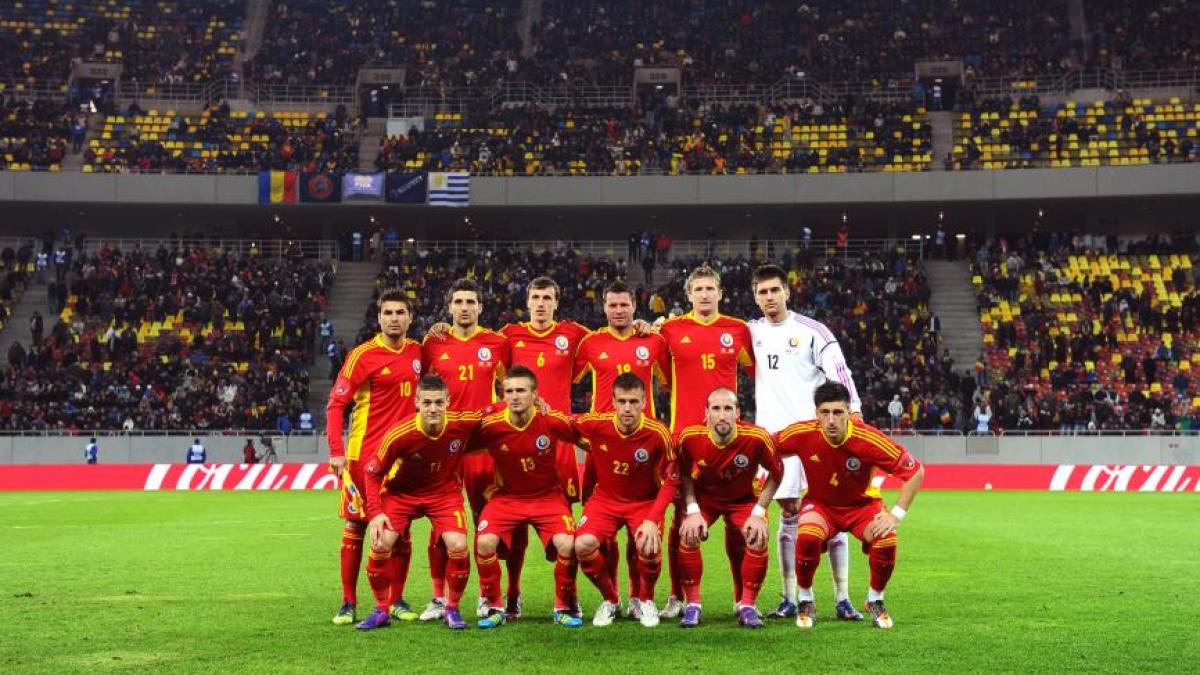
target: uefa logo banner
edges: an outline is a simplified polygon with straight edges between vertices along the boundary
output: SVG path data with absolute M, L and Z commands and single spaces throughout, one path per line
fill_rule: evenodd
M 368 173 L 352 173 L 345 174 L 342 178 L 342 195 L 344 201 L 383 200 L 386 178 L 384 172 Z

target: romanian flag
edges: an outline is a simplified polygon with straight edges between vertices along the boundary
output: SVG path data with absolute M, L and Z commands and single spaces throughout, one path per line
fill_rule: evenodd
M 293 203 L 298 202 L 298 173 L 293 171 L 261 171 L 258 177 L 258 195 L 260 204 Z

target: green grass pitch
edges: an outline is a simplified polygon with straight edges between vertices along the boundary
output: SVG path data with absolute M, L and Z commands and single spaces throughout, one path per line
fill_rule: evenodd
M 669 621 L 652 630 L 625 620 L 609 628 L 565 629 L 550 625 L 551 565 L 530 555 L 525 576 L 526 618 L 490 633 L 473 629 L 454 635 L 439 625 L 401 624 L 367 634 L 329 623 L 340 602 L 337 562 L 339 531 L 332 493 L 25 493 L 0 493 L 0 673 L 159 671 L 172 672 L 602 672 L 611 673 L 839 671 L 1189 671 L 1200 661 L 1196 604 L 1200 582 L 1200 508 L 1195 495 L 932 492 L 921 494 L 901 529 L 899 562 L 887 599 L 897 625 L 891 632 L 831 620 L 831 581 L 825 563 L 818 572 L 819 623 L 803 634 L 789 621 L 771 623 L 762 632 L 740 629 L 732 615 L 729 579 L 718 532 L 706 544 L 705 624 L 685 632 Z M 429 584 L 423 546 L 417 546 L 407 597 L 416 606 L 427 601 Z M 868 581 L 865 559 L 856 547 L 853 554 L 852 597 L 860 603 Z M 772 566 L 759 605 L 765 611 L 777 601 L 778 579 Z M 579 582 L 589 621 L 599 597 L 582 574 Z M 370 607 L 365 575 L 360 584 L 360 617 Z M 474 569 L 463 608 L 473 608 L 477 589 Z M 423 543 L 427 530 L 421 525 L 414 538 Z M 665 597 L 665 569 L 658 600 Z

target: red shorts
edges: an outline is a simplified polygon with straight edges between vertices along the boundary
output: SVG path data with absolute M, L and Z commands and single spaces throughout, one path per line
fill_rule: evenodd
M 479 514 L 483 509 L 488 498 L 487 493 L 495 481 L 495 464 L 490 454 L 486 451 L 465 454 L 461 460 L 460 473 L 470 507 L 474 514 Z
M 555 492 L 547 495 L 531 497 L 501 494 L 493 496 L 486 504 L 479 519 L 476 535 L 493 534 L 500 538 L 502 553 L 510 548 L 512 535 L 517 529 L 532 525 L 538 534 L 549 560 L 556 560 L 557 554 L 552 544 L 553 536 L 561 534 L 574 536 L 575 525 L 570 508 L 561 493 Z
M 719 519 L 723 517 L 729 527 L 740 531 L 746 521 L 750 516 L 757 502 L 749 501 L 732 503 L 720 501 L 707 501 L 700 497 L 698 504 L 701 510 L 701 514 L 707 524 L 711 526 Z
M 622 526 L 626 527 L 631 534 L 635 533 L 645 520 L 655 500 L 649 500 L 636 502 L 622 501 L 595 494 L 584 507 L 584 514 L 578 525 L 577 537 L 588 533 L 602 541 L 615 538 Z M 661 534 L 663 525 L 661 518 L 657 523 Z
M 348 460 L 340 480 L 338 517 L 346 520 L 366 523 L 368 520 L 365 507 L 365 499 L 361 491 L 365 484 L 363 463 L 356 460 Z
M 810 512 L 814 512 L 823 517 L 829 526 L 827 538 L 834 536 L 839 532 L 846 531 L 850 532 L 856 537 L 865 542 L 864 533 L 866 528 L 879 513 L 886 510 L 884 503 L 881 499 L 876 499 L 862 505 L 850 506 L 830 506 L 809 499 L 803 498 L 799 512 L 801 516 Z
M 413 520 L 423 517 L 429 518 L 432 524 L 432 538 L 439 541 L 442 534 L 448 532 L 466 534 L 466 514 L 464 513 L 462 495 L 456 491 L 426 495 L 388 494 L 382 497 L 383 512 L 387 517 L 392 528 L 398 532 L 405 532 Z

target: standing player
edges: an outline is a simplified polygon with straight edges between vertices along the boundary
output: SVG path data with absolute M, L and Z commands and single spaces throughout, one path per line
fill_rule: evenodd
M 423 359 L 427 371 L 439 375 L 448 386 L 450 395 L 449 408 L 453 411 L 474 411 L 483 410 L 497 400 L 495 384 L 502 379 L 510 361 L 510 343 L 504 336 L 479 326 L 479 317 L 482 311 L 481 290 L 475 281 L 466 278 L 455 281 L 447 295 L 447 307 L 453 323 L 448 334 L 427 336 L 422 346 Z M 486 453 L 476 453 L 462 459 L 460 473 L 472 514 L 477 524 L 486 498 L 485 492 L 493 481 L 494 463 Z M 444 614 L 445 559 L 436 541 L 431 541 L 429 551 L 434 597 L 419 618 L 424 621 L 442 619 Z
M 741 589 L 737 612 L 739 623 L 746 628 L 761 628 L 764 624 L 755 604 L 768 566 L 768 528 L 766 512 L 777 486 L 782 469 L 772 437 L 761 428 L 740 420 L 736 393 L 724 387 L 709 393 L 705 424 L 684 428 L 678 442 L 680 473 L 683 481 L 687 515 L 682 526 L 680 552 L 683 590 L 687 601 L 680 624 L 684 628 L 698 627 L 701 617 L 701 584 L 703 565 L 699 545 L 708 535 L 708 526 L 723 516 L 727 528 L 737 529 L 744 538 L 745 549 L 741 567 Z M 769 477 L 756 500 L 754 485 L 759 466 L 767 471 Z
M 467 625 L 460 615 L 458 606 L 469 577 L 469 560 L 465 512 L 457 474 L 460 462 L 481 422 L 482 414 L 474 412 L 448 412 L 449 389 L 438 375 L 426 375 L 419 382 L 416 395 L 418 413 L 388 432 L 374 454 L 369 457 L 364 468 L 366 508 L 369 519 L 370 555 L 368 565 L 368 578 L 376 600 L 376 610 L 357 627 L 366 631 L 389 624 L 388 601 L 392 585 L 392 566 L 388 564 L 399 532 L 406 532 L 415 518 L 429 517 L 437 544 L 445 548 L 448 562 L 446 575 L 448 589 L 444 612 L 444 622 L 450 629 L 465 629 Z
M 649 416 L 654 418 L 653 382 L 656 377 L 663 386 L 669 384 L 666 374 L 669 363 L 669 351 L 665 340 L 658 334 L 639 334 L 633 325 L 636 306 L 632 290 L 622 281 L 618 280 L 608 285 L 602 294 L 607 325 L 583 338 L 576 355 L 575 370 L 577 382 L 590 372 L 592 379 L 592 412 L 612 412 L 612 399 L 609 395 L 617 377 L 626 373 L 632 373 L 642 381 L 647 392 Z M 627 541 L 626 556 L 632 597 L 638 583 L 638 576 L 635 570 L 637 554 L 633 541 Z M 606 543 L 608 549 L 606 558 L 615 581 L 619 550 L 615 539 Z M 593 458 L 589 454 L 581 493 L 586 497 L 589 492 L 594 472 L 592 466 Z M 637 618 L 641 603 L 630 603 L 630 616 Z
M 744 321 L 719 314 L 719 303 L 723 296 L 719 274 L 709 266 L 699 266 L 686 278 L 685 287 L 692 309 L 690 313 L 665 321 L 658 330 L 667 342 L 671 356 L 671 433 L 676 434 L 686 427 L 705 423 L 706 393 L 722 387 L 738 392 L 737 367 L 753 367 L 753 357 L 749 329 Z M 679 529 L 682 517 L 681 505 L 678 501 L 668 538 L 668 568 L 671 580 L 671 594 L 661 616 L 675 619 L 683 609 L 679 564 Z M 725 539 L 733 570 L 735 601 L 741 589 L 739 576 L 742 539 L 737 533 L 727 529 Z
M 814 419 L 813 391 L 827 380 L 840 382 L 850 391 L 850 411 L 861 421 L 861 405 L 849 370 L 835 336 L 823 323 L 788 310 L 789 289 L 786 271 L 769 263 L 758 268 L 752 278 L 754 297 L 764 316 L 749 322 L 755 358 L 756 423 L 774 435 L 791 423 Z M 795 566 L 798 500 L 806 486 L 800 458 L 788 457 L 783 460 L 783 476 L 775 496 L 781 508 L 777 542 L 784 593 L 783 600 L 777 609 L 768 614 L 769 618 L 793 617 L 797 613 Z M 845 620 L 863 620 L 848 598 L 849 555 L 846 533 L 839 533 L 830 540 L 828 549 L 837 602 L 837 618 Z
M 497 628 L 505 623 L 506 612 L 500 597 L 500 570 L 497 555 L 511 545 L 513 532 L 531 526 L 536 530 L 549 560 L 554 560 L 555 596 L 554 623 L 568 627 L 579 627 L 583 623 L 578 607 L 575 579 L 574 538 L 575 525 L 559 479 L 554 445 L 555 441 L 573 442 L 577 439 L 570 419 L 559 412 L 538 412 L 533 403 L 538 390 L 536 376 L 525 366 L 514 366 L 503 379 L 505 409 L 484 417 L 477 444 L 485 448 L 495 461 L 495 492 L 491 494 L 479 518 L 476 531 L 476 563 L 480 578 L 481 595 L 486 602 L 487 611 L 477 624 L 482 629 Z
M 523 323 L 512 323 L 501 328 L 500 333 L 509 339 L 511 347 L 511 364 L 528 367 L 537 376 L 539 396 L 553 409 L 569 415 L 571 408 L 571 390 L 575 352 L 589 330 L 573 321 L 555 321 L 561 289 L 553 279 L 543 276 L 532 279 L 527 288 L 527 306 L 530 321 Z M 522 610 L 520 591 L 521 571 L 528 542 L 528 528 L 516 531 L 506 562 L 508 571 L 506 609 L 509 619 L 519 618 Z M 579 470 L 574 444 L 559 442 L 555 445 L 560 477 L 566 487 L 568 502 L 580 501 Z
M 895 566 L 897 539 L 895 529 L 910 507 L 923 481 L 924 469 L 908 452 L 877 429 L 860 421 L 852 421 L 849 409 L 851 394 L 845 386 L 836 382 L 827 382 L 816 389 L 814 397 L 818 420 L 793 424 L 779 434 L 780 452 L 800 457 L 812 484 L 802 501 L 797 543 L 799 600 L 796 622 L 800 628 L 812 628 L 817 614 L 811 585 L 822 549 L 834 532 L 849 531 L 862 541 L 870 565 L 870 584 L 866 605 L 876 627 L 890 629 L 893 622 L 883 602 L 884 592 Z M 877 469 L 891 474 L 903 482 L 896 504 L 888 511 L 872 481 Z
M 407 339 L 406 334 L 412 320 L 411 306 L 405 293 L 397 288 L 382 292 L 377 302 L 380 333 L 350 352 L 331 390 L 326 411 L 327 438 L 330 449 L 329 465 L 332 472 L 341 477 L 339 515 L 346 521 L 343 533 L 340 557 L 343 603 L 332 622 L 341 625 L 353 623 L 355 619 L 357 581 L 362 558 L 363 536 L 367 521 L 363 503 L 362 447 L 366 447 L 368 455 L 378 447 L 384 435 L 414 410 L 413 393 L 422 371 L 421 349 L 415 342 Z M 407 564 L 411 545 L 406 531 L 399 539 L 395 564 Z M 413 612 L 397 593 L 394 610 L 398 618 L 411 619 Z M 353 402 L 353 409 L 348 443 L 343 441 L 345 410 Z M 407 569 L 395 569 L 393 577 L 407 577 Z
M 646 627 L 656 626 L 660 619 L 654 603 L 654 591 L 661 569 L 661 534 L 663 517 L 667 506 L 675 497 L 679 482 L 673 447 L 669 433 L 663 423 L 644 416 L 647 394 L 644 383 L 631 372 L 617 377 L 612 390 L 613 412 L 584 415 L 575 420 L 575 428 L 584 447 L 595 459 L 597 486 L 587 503 L 575 541 L 575 552 L 582 570 L 601 592 L 603 600 L 592 621 L 595 626 L 609 626 L 618 613 L 619 599 L 615 583 L 600 547 L 602 541 L 614 540 L 622 526 L 637 543 L 638 561 L 638 582 L 636 592 L 631 593 L 630 604 L 640 603 L 639 621 Z

